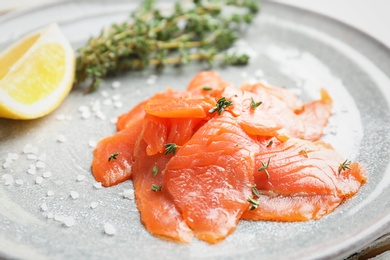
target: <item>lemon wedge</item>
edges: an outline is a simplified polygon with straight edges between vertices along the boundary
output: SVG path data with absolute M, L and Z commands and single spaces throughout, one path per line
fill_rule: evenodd
M 0 117 L 15 119 L 34 119 L 48 114 L 57 108 L 63 101 L 69 93 L 73 85 L 75 69 L 75 61 L 74 50 L 59 28 L 55 23 L 39 31 L 34 32 L 24 37 L 3 51 L 0 55 Z

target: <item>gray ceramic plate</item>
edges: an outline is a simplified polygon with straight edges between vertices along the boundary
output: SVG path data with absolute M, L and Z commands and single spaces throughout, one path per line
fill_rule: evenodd
M 93 143 L 115 132 L 114 119 L 154 92 L 170 86 L 182 90 L 194 74 L 202 69 L 201 65 L 193 65 L 180 69 L 167 69 L 158 74 L 151 70 L 123 75 L 107 80 L 99 91 L 89 95 L 83 95 L 83 89 L 75 88 L 60 108 L 45 118 L 29 121 L 0 120 L 0 254 L 4 257 L 52 259 L 148 259 L 155 257 L 162 259 L 186 258 L 245 259 L 252 257 L 259 259 L 295 259 L 342 258 L 354 253 L 390 229 L 390 173 L 389 169 L 390 129 L 390 53 L 387 48 L 361 32 L 319 15 L 276 3 L 264 2 L 262 11 L 240 44 L 253 55 L 252 63 L 244 67 L 215 68 L 227 79 L 237 84 L 251 80 L 265 80 L 273 84 L 293 88 L 302 93 L 304 99 L 316 98 L 320 87 L 326 87 L 335 101 L 334 112 L 324 138 L 348 158 L 361 161 L 367 166 L 369 180 L 356 196 L 344 203 L 332 213 L 318 221 L 299 223 L 256 222 L 241 221 L 233 234 L 220 244 L 210 245 L 196 240 L 190 245 L 177 244 L 159 239 L 149 234 L 141 224 L 134 201 L 123 197 L 123 191 L 133 188 L 130 181 L 111 188 L 96 189 L 90 170 Z M 75 48 L 85 42 L 89 35 L 98 33 L 101 27 L 123 19 L 136 4 L 125 1 L 79 1 L 75 0 L 0 17 L 1 49 L 25 34 L 56 21 Z M 104 223 L 110 223 L 116 230 L 116 234 L 110 237 L 104 233 Z M 19 158 L 4 167 L 8 153 L 16 153 Z M 37 163 L 34 156 L 23 151 L 35 153 L 44 163 Z M 120 89 L 110 87 L 115 80 L 121 83 Z M 41 166 L 36 170 L 29 170 L 31 165 Z M 74 199 L 70 195 L 75 192 L 80 196 Z M 96 208 L 91 208 L 91 202 L 96 202 Z

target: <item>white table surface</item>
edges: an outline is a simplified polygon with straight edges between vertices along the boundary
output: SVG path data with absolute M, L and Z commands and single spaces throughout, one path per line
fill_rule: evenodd
M 390 48 L 390 0 L 272 0 L 275 1 L 287 4 L 316 12 L 338 20 L 350 25 L 361 30 L 371 36 L 375 38 Z M 0 0 L 0 15 L 7 12 L 28 8 L 43 4 L 63 1 L 67 0 Z M 386 245 L 390 244 L 390 235 L 382 239 Z M 378 258 L 383 259 L 389 259 L 385 257 L 390 255 L 389 250 Z M 381 258 L 383 256 L 386 258 Z

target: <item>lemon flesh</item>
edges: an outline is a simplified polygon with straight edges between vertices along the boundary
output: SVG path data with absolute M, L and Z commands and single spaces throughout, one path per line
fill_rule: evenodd
M 58 107 L 69 93 L 74 81 L 75 61 L 74 52 L 70 44 L 62 33 L 57 25 L 53 24 L 43 30 L 31 34 L 23 38 L 0 54 L 0 117 L 16 119 L 31 119 L 43 116 L 51 112 Z

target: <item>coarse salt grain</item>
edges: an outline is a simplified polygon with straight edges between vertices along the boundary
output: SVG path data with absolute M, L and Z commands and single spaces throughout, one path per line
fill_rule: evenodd
M 113 101 L 117 101 L 120 100 L 121 96 L 118 94 L 116 94 L 111 97 L 111 98 Z
M 100 110 L 101 108 L 101 104 L 100 100 L 94 100 L 96 101 L 92 102 L 92 111 L 93 111 L 95 112 Z
M 55 214 L 54 213 L 54 217 L 53 217 L 55 221 L 62 222 L 64 221 L 65 217 L 61 215 Z
M 36 155 L 32 154 L 28 154 L 27 157 L 28 160 L 37 160 L 38 158 Z
M 36 174 L 36 170 L 35 165 L 34 167 L 30 167 L 27 171 L 27 173 L 34 175 Z
M 46 171 L 48 172 L 45 172 L 41 175 L 45 178 L 48 178 L 52 176 L 52 172 L 50 171 Z
M 48 206 L 47 206 L 46 202 L 43 202 L 41 205 L 41 210 L 45 212 L 48 210 Z
M 41 161 L 37 161 L 36 164 L 35 163 L 37 169 L 44 169 L 46 167 L 45 163 Z
M 79 196 L 78 192 L 74 191 L 72 191 L 71 190 L 70 195 L 72 198 L 73 199 L 78 199 L 79 197 Z
M 117 123 L 118 119 L 119 118 L 111 118 L 110 121 L 110 123 L 115 124 Z
M 119 88 L 121 85 L 122 84 L 118 81 L 114 81 L 113 83 L 112 81 L 111 87 L 115 89 Z
M 35 182 L 37 184 L 41 184 L 43 180 L 44 179 L 40 176 L 37 176 Z
M 109 93 L 107 91 L 103 90 L 104 91 L 100 91 L 102 92 L 100 93 L 102 97 L 108 97 L 109 95 Z
M 98 189 L 102 188 L 102 186 L 101 182 L 98 182 L 93 184 L 94 188 Z
M 124 190 L 123 193 L 123 197 L 128 199 L 133 200 L 134 198 L 134 190 L 132 189 L 127 189 L 129 190 Z
M 17 160 L 19 158 L 18 154 L 14 153 L 8 153 L 7 158 L 12 160 L 13 161 Z
M 26 144 L 23 149 L 23 153 L 27 154 L 30 153 L 31 153 L 32 149 L 33 151 L 33 146 L 30 144 Z
M 8 186 L 13 184 L 14 180 L 13 181 L 13 176 L 9 174 L 3 174 L 2 176 L 2 180 L 3 178 L 5 182 L 4 183 L 5 186 Z
M 79 112 L 89 111 L 89 107 L 88 107 L 84 105 L 80 106 L 79 105 L 78 111 L 79 109 Z
M 102 120 L 105 120 L 106 118 L 106 116 L 99 110 L 100 111 L 96 111 L 95 116 L 96 114 L 96 117 Z
M 112 105 L 112 100 L 108 98 L 104 100 L 103 100 L 102 104 L 103 102 L 103 105 L 108 106 Z
M 116 229 L 109 223 L 105 223 L 104 226 L 104 232 L 108 235 L 114 235 L 116 233 Z
M 49 212 L 48 214 L 47 212 L 47 218 L 49 219 L 53 219 L 54 217 L 54 213 L 53 212 Z
M 91 113 L 88 109 L 88 111 L 83 111 L 81 115 L 81 116 L 83 119 L 87 119 L 91 117 Z
M 66 137 L 65 136 L 60 134 L 60 135 L 57 136 L 57 141 L 61 143 L 63 143 L 67 141 Z
M 54 191 L 50 190 L 47 191 L 47 196 L 53 196 L 54 195 Z
M 98 202 L 91 202 L 90 207 L 92 209 L 96 208 L 98 206 Z
M 80 182 L 84 180 L 85 180 L 85 175 L 81 175 L 81 174 L 77 176 L 76 179 L 76 180 Z
M 10 168 L 11 164 L 10 162 L 6 162 L 4 163 L 3 163 L 2 167 L 5 169 Z
M 114 101 L 114 106 L 115 108 L 119 108 L 123 107 L 123 103 L 120 101 L 116 101 L 115 103 Z
M 24 181 L 21 179 L 17 179 L 16 181 L 15 179 L 15 184 L 19 186 L 23 185 Z
M 66 227 L 70 227 L 74 225 L 75 225 L 75 220 L 72 216 L 68 216 L 64 218 L 63 221 L 63 222 Z

